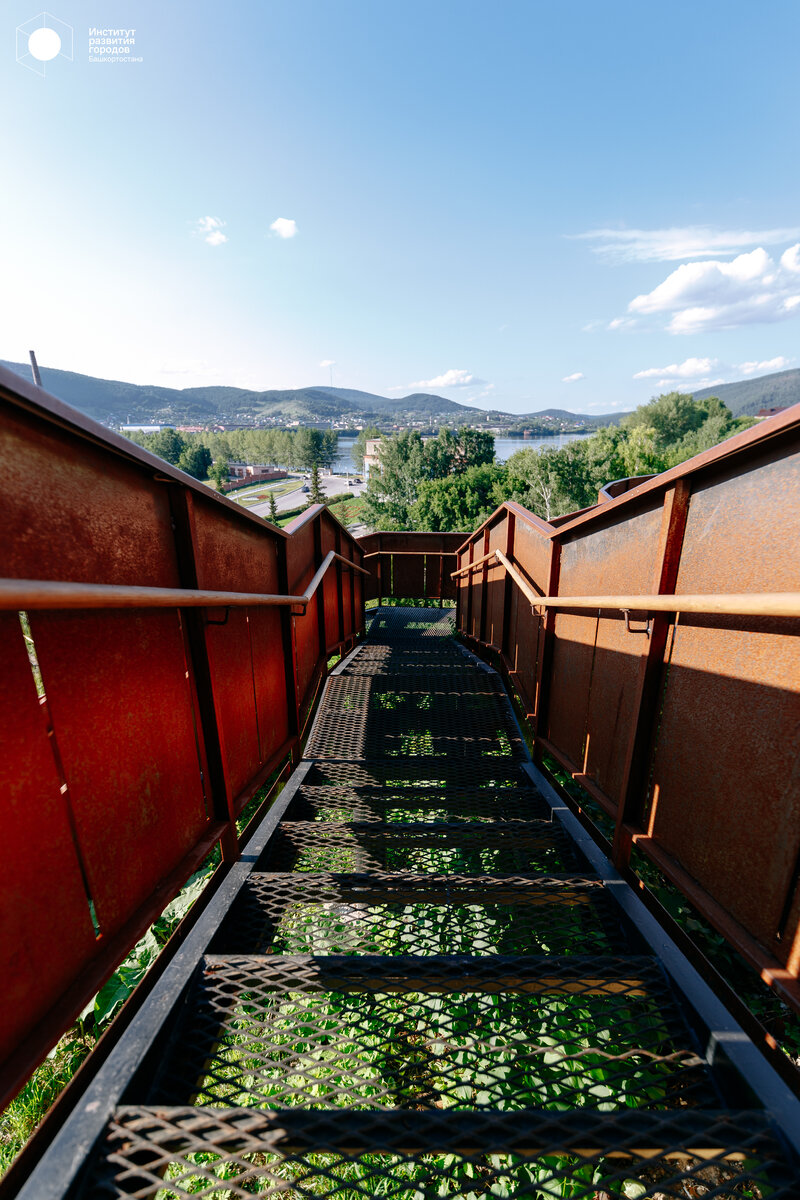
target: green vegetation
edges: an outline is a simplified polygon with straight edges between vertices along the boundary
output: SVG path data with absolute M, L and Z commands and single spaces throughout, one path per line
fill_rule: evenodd
M 330 466 L 336 457 L 338 440 L 335 432 L 309 428 L 300 428 L 293 432 L 271 429 L 246 429 L 220 433 L 184 433 L 171 429 L 150 433 L 131 432 L 128 436 L 145 448 L 200 479 L 204 479 L 209 475 L 216 481 L 222 477 L 222 466 L 234 461 L 273 464 L 284 468 L 310 469 L 315 465 Z
M 0 1176 L 4 1173 L 64 1087 L 68 1084 L 101 1035 L 147 972 L 174 930 L 195 902 L 210 879 L 215 863 L 213 854 L 188 881 L 177 897 L 171 902 L 93 999 L 86 1006 L 75 1024 L 60 1040 L 0 1116 Z
M 359 432 L 351 449 L 351 457 L 358 471 L 363 473 L 364 465 L 364 458 L 366 450 L 366 444 L 368 440 L 372 440 L 382 436 L 379 428 L 374 425 L 367 425 Z
M 67 1086 L 85 1059 L 154 962 L 177 927 L 203 892 L 221 861 L 220 847 L 217 843 L 198 869 L 138 942 L 95 997 L 90 1000 L 74 1025 L 68 1030 L 0 1116 L 0 1178 L 3 1175 L 63 1089 Z M 275 785 L 280 773 L 279 767 L 243 809 L 236 822 L 237 833 L 240 837 Z M 275 799 L 283 788 L 276 787 Z M 29 628 L 25 617 L 23 629 Z
M 494 457 L 494 440 L 493 435 L 470 429 L 456 431 L 442 429 L 437 437 L 424 441 L 418 432 L 407 432 L 382 440 L 379 469 L 372 470 L 364 498 L 364 519 L 376 528 L 393 529 L 426 528 L 418 524 L 417 504 L 422 486 L 427 483 L 433 487 L 443 484 L 449 477 L 462 475 L 472 468 L 484 467 L 491 470 Z M 451 528 L 462 528 L 465 517 L 461 517 L 461 524 L 457 523 Z M 430 505 L 435 503 L 430 492 Z
M 311 469 L 311 473 L 308 502 L 309 506 L 320 504 L 325 504 L 326 498 L 321 486 L 319 468 L 318 464 L 314 463 Z
M 474 431 L 442 432 L 437 439 L 424 443 L 418 434 L 401 434 L 385 441 L 381 451 L 381 469 L 371 472 L 364 509 L 365 520 L 375 528 L 425 530 L 471 530 L 480 525 L 503 500 L 514 499 L 546 520 L 595 504 L 600 487 L 615 479 L 661 472 L 713 446 L 752 423 L 751 418 L 737 418 L 716 398 L 698 400 L 676 392 L 657 397 L 625 417 L 617 427 L 607 426 L 588 437 L 559 448 L 523 449 L 512 455 L 506 464 L 492 463 L 491 436 Z
M 736 420 L 718 399 L 696 401 L 690 396 L 674 392 L 657 397 L 634 411 L 615 428 L 607 427 L 585 439 L 557 449 L 523 450 L 511 456 L 507 464 L 509 498 L 517 500 L 546 520 L 596 503 L 598 492 L 603 485 L 616 479 L 661 472 L 713 446 L 752 423 L 748 417 Z

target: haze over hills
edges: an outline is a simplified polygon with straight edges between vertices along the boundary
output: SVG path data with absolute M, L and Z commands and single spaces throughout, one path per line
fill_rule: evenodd
M 323 386 L 294 389 L 256 391 L 223 386 L 177 389 L 107 380 L 52 368 L 40 368 L 44 388 L 91 417 L 109 426 L 155 423 L 183 425 L 284 425 L 294 423 L 345 428 L 374 422 L 380 426 L 395 424 L 430 425 L 484 425 L 516 430 L 528 425 L 540 430 L 557 432 L 568 427 L 588 430 L 620 421 L 625 412 L 589 416 L 553 407 L 522 414 L 469 407 L 447 398 L 422 392 L 395 399 L 352 389 Z M 736 415 L 756 413 L 761 407 L 787 407 L 800 401 L 800 368 L 696 391 L 697 399 L 717 395 Z M 30 381 L 32 371 L 27 363 L 2 362 L 4 366 Z

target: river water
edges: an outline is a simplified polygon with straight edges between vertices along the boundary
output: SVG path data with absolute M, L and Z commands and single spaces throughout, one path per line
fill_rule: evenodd
M 527 438 L 517 437 L 495 437 L 495 456 L 498 462 L 505 462 L 513 453 L 526 448 L 551 447 L 558 448 L 574 440 L 589 436 L 587 433 L 565 433 L 560 435 Z M 351 449 L 355 442 L 354 438 L 339 437 L 338 442 L 338 450 L 333 469 L 335 474 L 356 474 L 356 467 L 351 456 Z

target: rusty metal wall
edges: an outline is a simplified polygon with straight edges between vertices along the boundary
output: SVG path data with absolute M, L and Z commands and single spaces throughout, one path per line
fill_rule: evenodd
M 400 599 L 456 599 L 457 589 L 451 576 L 457 565 L 456 552 L 466 535 L 462 533 L 434 533 L 378 532 L 359 539 L 365 558 L 364 566 L 370 570 L 370 578 L 364 581 L 365 599 L 395 598 Z
M 626 866 L 634 844 L 648 855 L 794 1006 L 800 1007 L 800 627 L 796 620 L 656 615 L 646 635 L 646 614 L 632 613 L 629 630 L 619 610 L 534 610 L 498 565 L 483 565 L 458 579 L 459 628 L 476 646 L 499 651 L 535 731 L 539 754 L 551 754 L 616 821 L 615 858 Z M 800 408 L 777 416 L 662 475 L 626 486 L 594 508 L 546 523 L 509 502 L 461 545 L 458 568 L 496 548 L 504 551 L 538 594 L 565 595 L 797 591 L 800 574 Z
M 292 616 L 289 608 L 147 609 L 31 611 L 25 631 L 16 612 L 0 612 L 0 709 L 7 860 L 0 906 L 0 972 L 5 982 L 0 1008 L 0 1104 L 15 1090 L 219 839 L 226 859 L 238 854 L 235 818 L 253 794 L 298 745 L 301 708 L 309 703 L 332 650 L 352 640 L 363 627 L 363 590 L 345 566 L 332 567 L 303 615 Z M 0 501 L 3 515 L 2 574 L 6 578 L 302 595 L 329 548 L 360 564 L 364 550 L 324 507 L 308 510 L 288 536 L 10 373 L 0 370 Z

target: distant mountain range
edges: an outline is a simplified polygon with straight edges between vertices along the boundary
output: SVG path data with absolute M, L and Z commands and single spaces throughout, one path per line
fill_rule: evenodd
M 72 372 L 41 367 L 43 388 L 98 421 L 111 426 L 145 423 L 200 425 L 212 423 L 283 424 L 290 422 L 334 424 L 399 423 L 410 421 L 431 423 L 524 425 L 543 421 L 557 427 L 562 423 L 589 429 L 621 420 L 622 413 L 588 416 L 552 408 L 529 414 L 515 414 L 472 408 L 443 397 L 426 393 L 415 393 L 396 399 L 356 390 L 331 387 L 313 387 L 290 390 L 251 391 L 232 387 L 212 387 L 176 389 L 101 379 Z M 26 379 L 31 380 L 30 365 L 5 361 L 1 364 Z
M 800 369 L 791 369 L 760 377 L 716 386 L 694 392 L 695 399 L 702 399 L 714 396 L 720 399 L 736 416 L 756 414 L 761 408 L 786 408 L 800 402 Z
M 589 429 L 618 422 L 626 413 L 620 412 L 590 416 L 554 408 L 523 414 L 472 408 L 452 400 L 423 392 L 395 399 L 346 388 L 326 387 L 257 391 L 221 386 L 177 389 L 107 380 L 51 368 L 41 368 L 43 388 L 96 420 L 110 426 L 149 423 L 191 425 L 223 424 L 229 426 L 239 424 L 279 425 L 297 422 L 304 424 L 349 425 L 407 423 L 492 425 L 518 429 L 528 424 L 558 430 L 565 426 Z M 697 399 L 717 395 L 736 415 L 756 413 L 760 408 L 787 407 L 800 401 L 800 368 L 696 391 Z M 1 362 L 4 366 L 30 381 L 32 371 L 27 363 Z

